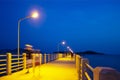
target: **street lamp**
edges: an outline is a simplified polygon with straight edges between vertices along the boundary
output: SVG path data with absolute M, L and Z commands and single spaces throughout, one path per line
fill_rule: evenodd
M 38 12 L 33 12 L 31 16 L 33 18 L 38 18 L 39 15 Z
M 58 43 L 57 49 L 58 47 L 58 54 L 59 52 L 59 46 L 60 44 L 65 45 L 66 44 L 65 41 L 60 42 L 62 43 Z
M 68 47 L 67 45 L 67 49 L 70 49 L 69 45 Z
M 33 12 L 32 15 L 22 18 L 21 17 L 18 21 L 18 70 L 19 68 L 19 62 L 20 50 L 20 22 L 26 19 L 31 18 L 38 18 L 39 15 L 38 12 Z
M 68 46 L 67 47 L 67 48 L 70 52 L 74 53 L 72 49 Z

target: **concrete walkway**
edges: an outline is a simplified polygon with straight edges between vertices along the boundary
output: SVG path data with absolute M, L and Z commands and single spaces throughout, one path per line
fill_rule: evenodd
M 1 77 L 0 76 L 0 80 L 78 80 L 77 77 L 77 72 L 75 68 L 75 64 L 74 60 L 69 57 L 71 56 L 69 56 L 65 58 L 61 58 L 58 60 L 53 61 L 46 64 L 42 64 L 41 66 L 38 66 L 33 69 L 33 68 L 30 69 L 30 73 L 25 74 L 27 70 L 24 70 L 14 73 L 13 74 Z

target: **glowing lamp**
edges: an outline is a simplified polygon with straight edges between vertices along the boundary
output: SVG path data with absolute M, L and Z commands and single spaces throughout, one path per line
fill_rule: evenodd
M 33 12 L 31 16 L 33 18 L 38 18 L 39 15 L 38 12 Z
M 65 42 L 65 41 L 63 41 L 62 43 L 64 46 Z

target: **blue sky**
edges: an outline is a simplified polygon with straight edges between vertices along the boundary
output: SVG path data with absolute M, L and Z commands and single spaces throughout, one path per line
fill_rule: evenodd
M 21 22 L 21 25 L 20 30 L 21 28 L 20 37 L 20 45 L 23 49 L 27 43 L 32 44 L 34 47 L 39 49 L 44 52 L 53 52 L 57 50 L 57 45 L 63 40 L 65 40 L 70 47 L 76 52 L 81 51 L 91 50 L 104 53 L 111 54 L 120 54 L 120 6 L 120 2 L 116 0 L 64 0 L 33 0 L 0 0 L 0 49 L 12 49 L 17 48 L 17 25 L 18 19 L 22 18 L 31 14 L 29 13 L 34 9 L 38 10 L 41 14 L 41 16 L 37 19 L 28 19 Z M 62 50 L 66 49 L 61 45 L 60 48 Z

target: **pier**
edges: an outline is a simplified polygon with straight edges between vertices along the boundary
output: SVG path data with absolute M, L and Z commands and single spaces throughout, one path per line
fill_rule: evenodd
M 0 64 L 0 72 L 1 76 L 2 74 L 4 75 L 0 77 L 0 80 L 120 80 L 120 73 L 114 69 L 113 68 L 103 67 L 98 67 L 94 68 L 90 65 L 89 64 L 89 60 L 81 57 L 80 55 L 75 54 L 73 55 L 75 56 L 71 57 L 70 53 L 64 54 L 61 53 L 57 54 L 32 54 L 32 59 L 28 62 L 26 58 L 26 53 L 24 53 L 21 55 L 20 56 L 20 61 L 18 65 L 17 59 L 18 61 L 17 55 L 12 55 L 11 53 L 7 53 L 7 55 L 0 55 L 0 57 L 4 57 L 3 56 L 7 59 L 0 59 L 0 63 L 1 62 L 7 62 L 3 64 L 3 63 Z M 26 72 L 29 70 L 29 71 L 27 74 Z M 29 66 L 30 68 L 27 67 Z M 1 67 L 2 66 L 4 67 Z

